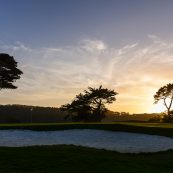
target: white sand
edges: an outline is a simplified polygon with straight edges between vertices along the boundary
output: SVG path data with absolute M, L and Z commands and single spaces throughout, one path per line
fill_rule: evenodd
M 132 153 L 147 152 L 151 152 L 164 151 L 169 149 L 173 149 L 173 138 L 164 137 L 162 136 L 142 134 L 135 133 L 121 132 L 115 132 L 100 130 L 82 129 L 84 130 L 76 129 L 71 130 L 55 131 L 41 131 L 19 130 L 0 130 L 0 146 L 17 147 L 27 146 L 42 145 L 70 144 L 78 146 L 83 146 L 95 148 L 102 149 L 112 150 L 124 153 Z

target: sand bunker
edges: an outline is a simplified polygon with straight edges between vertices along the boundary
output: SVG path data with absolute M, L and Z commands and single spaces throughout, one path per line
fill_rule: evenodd
M 169 149 L 173 149 L 173 138 L 164 137 L 162 136 L 142 134 L 135 133 L 121 132 L 116 132 L 100 130 L 82 129 L 72 129 L 74 130 L 48 131 L 42 131 L 20 130 L 0 130 L 0 146 L 17 147 L 27 146 L 42 145 L 70 144 L 78 146 L 82 146 L 96 148 L 101 149 L 112 150 L 124 153 L 130 153 L 149 152 L 153 152 L 164 151 Z

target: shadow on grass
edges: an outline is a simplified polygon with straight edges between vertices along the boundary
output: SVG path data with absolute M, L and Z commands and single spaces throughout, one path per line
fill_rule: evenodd
M 51 173 L 58 173 L 56 172 L 65 173 L 102 173 L 150 173 L 150 172 L 157 173 L 172 173 L 173 167 L 172 159 L 173 157 L 173 152 L 172 150 L 164 152 L 155 153 L 135 154 L 122 154 L 117 152 L 81 147 L 77 147 L 70 145 L 58 145 L 60 146 L 24 147 L 20 148 L 16 148 L 0 147 L 0 172 L 3 173 Z

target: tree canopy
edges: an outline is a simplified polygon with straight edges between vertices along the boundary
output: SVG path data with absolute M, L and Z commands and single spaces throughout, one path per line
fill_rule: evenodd
M 168 121 L 171 121 L 172 117 L 172 115 L 170 111 L 171 111 L 172 104 L 173 100 L 173 82 L 172 84 L 170 83 L 162 87 L 158 90 L 154 96 L 155 102 L 156 103 L 157 103 L 161 100 L 163 100 L 163 102 L 167 110 Z
M 69 112 L 68 113 L 68 117 L 72 115 L 72 119 L 78 121 L 101 121 L 104 117 L 107 110 L 107 109 L 105 106 L 105 104 L 109 104 L 114 102 L 116 100 L 115 96 L 119 93 L 117 93 L 113 90 L 110 90 L 106 88 L 102 88 L 102 86 L 101 86 L 98 88 L 87 87 L 89 88 L 86 90 L 85 89 L 83 94 L 81 93 L 75 97 L 75 98 L 70 104 L 66 104 L 61 106 L 61 110 Z
M 14 85 L 13 86 L 13 82 L 14 82 L 18 79 L 20 79 L 20 75 L 24 73 L 23 72 L 17 68 L 17 63 L 14 59 L 13 56 L 7 55 L 9 54 L 1 53 L 0 54 L 0 90 L 3 89 L 15 89 L 18 87 Z

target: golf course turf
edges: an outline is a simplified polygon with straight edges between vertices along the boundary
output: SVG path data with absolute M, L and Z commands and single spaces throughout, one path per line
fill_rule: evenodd
M 122 154 L 117 152 L 88 148 L 84 147 L 80 147 L 69 145 L 58 145 L 56 146 L 49 146 L 19 147 L 21 148 L 13 147 L 12 148 L 6 147 L 0 147 L 0 173 L 173 173 L 173 150 L 165 151 L 167 152 L 132 154 Z M 12 124 L 0 125 L 0 129 L 19 129 L 42 130 L 53 130 L 76 129 L 74 128 L 81 129 L 87 128 L 96 129 L 100 129 L 118 131 L 124 131 L 141 133 L 154 134 L 166 136 L 173 137 L 173 126 L 172 124 L 136 123 L 92 123 L 88 124 L 76 123 L 68 123 L 66 124 Z
M 142 133 L 156 135 L 160 135 L 169 137 L 173 137 L 173 123 L 143 123 L 119 122 L 117 123 L 32 123 L 22 124 L 24 123 L 18 124 L 0 124 L 0 130 L 19 129 L 29 130 L 44 131 L 64 130 L 71 129 L 97 129 L 101 130 L 120 131 L 138 133 Z

